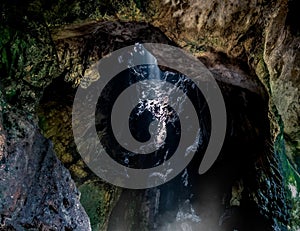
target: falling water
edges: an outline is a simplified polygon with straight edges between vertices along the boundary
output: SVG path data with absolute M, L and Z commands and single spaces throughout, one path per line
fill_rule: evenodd
M 173 78 L 175 74 L 168 71 L 162 72 L 157 64 L 155 57 L 144 48 L 141 44 L 137 43 L 132 51 L 123 55 L 118 58 L 119 63 L 126 62 L 132 76 L 132 78 L 137 78 L 140 80 L 161 80 L 159 84 L 154 84 L 137 86 L 136 92 L 142 95 L 151 92 L 152 98 L 145 100 L 141 99 L 137 108 L 136 115 L 142 115 L 146 110 L 154 116 L 155 120 L 150 124 L 149 131 L 155 138 L 151 144 L 158 148 L 164 145 L 167 132 L 166 127 L 167 123 L 174 122 L 176 118 L 171 116 L 168 106 L 168 96 L 171 91 L 177 91 L 179 87 L 185 91 L 185 76 L 180 76 L 174 84 L 174 88 L 169 89 L 169 92 L 165 93 L 161 90 L 164 86 L 164 82 L 168 79 Z M 186 168 L 179 178 L 180 186 L 175 182 L 167 187 L 148 189 L 153 198 L 148 200 L 152 203 L 149 207 L 152 218 L 148 218 L 151 224 L 149 230 L 191 231 L 196 224 L 202 222 L 194 209 L 189 199 L 190 195 L 184 199 L 179 198 L 174 200 L 173 196 L 168 196 L 170 191 L 175 191 L 182 187 L 187 189 L 184 191 L 189 191 L 191 186 L 189 182 L 189 174 Z M 123 230 L 123 227 L 128 227 L 128 224 L 125 224 L 118 220 L 119 224 L 110 225 L 110 231 Z M 168 169 L 165 173 L 157 172 L 152 173 L 150 177 L 159 177 L 164 179 L 171 169 Z M 162 221 L 166 212 L 172 214 L 173 221 L 169 221 L 164 224 Z M 155 65 L 147 65 L 135 66 L 136 59 L 142 60 L 147 63 L 155 63 Z M 183 95 L 181 99 L 178 99 L 178 114 L 182 110 L 180 105 L 185 99 L 186 95 Z M 199 142 L 196 140 L 192 146 L 188 147 L 187 152 L 196 149 Z M 123 196 L 123 200 L 132 200 L 130 192 L 125 192 Z M 179 205 L 172 208 L 166 207 L 166 201 L 170 201 Z M 164 160 L 167 160 L 168 152 L 164 154 Z M 129 164 L 129 160 L 125 159 L 125 164 Z M 125 202 L 123 202 L 123 207 L 129 205 Z M 122 220 L 126 223 L 130 221 L 128 221 Z M 144 145 L 142 148 L 147 149 Z M 131 84 L 136 81 L 134 79 Z M 165 195 L 162 199 L 162 194 Z M 118 208 L 122 210 L 123 208 Z M 199 139 L 200 137 L 195 138 Z

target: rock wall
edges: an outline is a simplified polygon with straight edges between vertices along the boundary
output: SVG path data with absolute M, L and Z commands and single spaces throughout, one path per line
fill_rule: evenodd
M 0 125 L 1 139 L 1 146 L 0 173 L 1 177 L 0 186 L 0 198 L 1 230 L 60 230 L 91 230 L 89 219 L 79 201 L 80 195 L 70 174 L 57 158 L 54 152 L 51 142 L 43 137 L 34 122 L 30 119 L 22 112 L 16 110 L 14 111 L 1 113 Z

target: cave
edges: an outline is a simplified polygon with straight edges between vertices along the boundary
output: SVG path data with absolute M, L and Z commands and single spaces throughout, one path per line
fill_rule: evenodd
M 226 55 L 215 52 L 218 62 L 223 68 L 214 68 L 215 63 L 207 57 L 202 57 L 203 62 L 211 69 L 221 89 L 225 102 L 227 114 L 227 128 L 225 141 L 220 155 L 211 170 L 203 175 L 199 175 L 197 169 L 200 164 L 206 146 L 199 149 L 188 166 L 176 177 L 164 185 L 150 189 L 142 190 L 124 189 L 111 212 L 107 224 L 108 230 L 158 230 L 175 230 L 179 227 L 184 227 L 188 230 L 266 230 L 274 225 L 270 220 L 260 214 L 250 196 L 252 191 L 257 190 L 258 184 L 257 179 L 253 179 L 258 162 L 268 157 L 271 143 L 268 120 L 268 97 L 262 86 L 250 70 L 245 69 L 242 61 L 230 60 Z M 38 107 L 38 112 L 40 119 L 40 126 L 46 136 L 54 142 L 54 149 L 65 166 L 70 169 L 73 178 L 79 188 L 84 187 L 85 183 L 91 181 L 101 181 L 82 161 L 76 150 L 76 146 L 72 138 L 71 122 L 73 101 L 76 93 L 76 88 L 66 81 L 63 75 L 53 80 L 45 90 Z M 111 113 L 108 104 L 112 106 L 116 97 L 125 89 L 135 83 L 131 81 L 136 76 L 127 70 L 114 77 L 113 81 L 108 88 L 106 95 L 107 100 L 98 102 L 99 111 L 103 106 L 107 114 Z M 137 44 L 146 38 L 150 43 L 166 39 L 165 35 L 156 28 L 143 25 L 143 30 L 137 32 L 138 36 L 130 39 L 128 45 Z M 205 111 L 200 115 L 202 123 L 201 128 L 206 145 L 210 135 L 210 123 L 209 112 L 198 106 L 197 111 Z M 94 31 L 94 38 L 101 38 L 102 44 L 111 44 L 110 47 L 120 47 L 108 34 L 106 42 L 102 37 L 103 29 L 97 37 L 97 31 L 91 28 L 102 28 L 102 23 L 87 28 Z M 112 143 L 108 146 L 109 150 L 116 150 L 119 160 L 123 165 L 125 157 L 120 157 L 122 152 L 115 141 L 110 138 L 106 143 Z M 137 125 L 137 131 L 146 133 L 148 128 L 147 119 L 142 116 L 134 119 L 142 123 Z M 194 90 L 190 87 L 187 93 L 193 100 L 195 104 L 204 104 L 205 100 L 197 94 L 189 93 Z M 151 167 L 158 158 L 151 157 L 138 162 L 146 163 Z M 63 43 L 71 43 L 81 45 L 77 40 L 84 43 L 80 38 L 69 38 Z M 118 30 L 137 27 L 138 25 L 126 23 L 120 26 Z M 82 53 L 90 53 L 95 49 L 91 43 Z M 108 122 L 99 121 L 98 127 L 107 127 Z M 156 38 L 151 38 L 142 31 L 146 31 L 149 35 L 154 33 Z M 77 31 L 82 31 L 86 28 L 76 28 Z M 222 76 L 227 76 L 227 81 L 222 80 Z M 234 81 L 230 82 L 231 76 L 235 77 Z M 165 67 L 161 67 L 164 72 L 168 71 Z M 280 214 L 283 218 L 288 214 Z M 89 37 L 84 32 L 82 36 Z M 170 142 L 176 142 L 174 137 Z M 108 133 L 109 138 L 114 134 Z M 173 73 L 171 69 L 167 74 Z M 126 155 L 127 160 L 131 155 Z M 135 116 L 139 112 L 135 110 Z M 178 77 L 175 83 L 179 82 Z M 98 44 L 96 40 L 93 44 Z M 136 211 L 141 211 L 137 215 Z
M 1 10 L 3 20 L 0 51 L 2 55 L 0 93 L 0 230 L 90 230 L 94 231 L 143 230 L 171 231 L 176 230 L 247 231 L 253 230 L 298 231 L 300 227 L 299 124 L 299 28 L 296 23 L 295 1 L 273 1 L 269 3 L 203 1 L 202 5 L 194 1 L 122 1 L 84 2 L 77 0 L 68 3 L 63 0 L 51 2 L 28 0 L 18 7 L 5 1 Z M 125 167 L 123 174 L 129 169 L 146 169 L 171 163 L 184 133 L 182 111 L 178 112 L 166 103 L 179 88 L 184 94 L 185 99 L 178 98 L 178 109 L 190 99 L 198 117 L 199 128 L 191 146 L 185 148 L 194 155 L 185 167 L 170 179 L 164 180 L 162 172 L 153 172 L 164 182 L 155 186 L 131 188 L 124 186 L 120 178 L 113 183 L 101 178 L 98 171 L 104 171 L 100 162 L 92 162 L 96 155 L 105 151 L 112 160 Z M 169 45 L 190 53 L 212 77 L 220 90 L 225 107 L 226 132 L 219 155 L 207 172 L 199 175 L 199 167 L 203 162 L 212 133 L 213 123 L 212 110 L 205 94 L 184 73 L 158 62 L 160 55 L 147 50 L 146 43 Z M 141 147 L 142 154 L 130 150 L 131 143 L 119 144 L 119 139 L 112 127 L 114 105 L 123 91 L 134 85 L 140 102 L 133 103 L 129 118 L 117 127 L 128 126 L 133 139 L 145 144 L 155 136 L 155 142 Z M 78 92 L 93 89 L 98 92 L 97 83 L 105 80 L 107 70 L 101 65 L 112 57 L 115 52 L 128 47 L 110 68 L 116 71 L 118 65 L 127 67 L 109 81 L 97 99 L 92 117 L 101 150 L 95 144 L 87 117 L 76 117 L 76 108 L 88 108 L 94 96 L 76 105 Z M 75 127 L 76 123 L 83 127 L 79 129 L 87 143 L 79 144 Z M 152 64 L 133 65 L 135 61 L 144 57 Z M 169 89 L 167 97 L 155 91 L 165 87 Z M 90 156 L 81 154 L 82 146 L 94 153 Z M 121 112 L 115 118 L 122 120 L 126 115 Z M 147 150 L 158 145 L 158 149 L 149 154 Z M 153 99 L 140 99 L 149 93 Z M 170 90 L 165 82 L 177 87 Z M 140 89 L 138 83 L 147 83 Z M 154 79 L 156 84 L 150 84 Z

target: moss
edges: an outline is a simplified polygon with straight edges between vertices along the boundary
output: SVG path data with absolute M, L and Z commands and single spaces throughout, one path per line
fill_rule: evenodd
M 73 156 L 69 153 L 65 153 L 65 154 L 61 156 L 61 161 L 64 163 L 69 164 L 73 162 Z
M 263 57 L 262 57 L 258 59 L 258 62 L 255 69 L 256 74 L 259 78 L 260 80 L 264 85 L 269 94 L 271 94 L 271 90 L 269 73 L 266 65 L 263 59 Z
M 118 18 L 124 21 L 145 21 L 145 19 L 142 13 L 139 8 L 133 0 L 131 0 L 127 2 L 129 2 L 129 5 L 121 8 L 118 12 L 117 15 Z
M 41 8 L 43 9 L 45 19 L 48 25 L 52 26 L 56 26 L 73 23 L 77 23 L 82 22 L 86 20 L 102 20 L 110 16 L 116 16 L 118 12 L 122 11 L 125 8 L 129 7 L 132 1 L 128 1 L 106 0 L 95 0 L 97 1 L 90 0 L 86 1 L 74 0 L 70 1 L 60 0 L 51 1 L 51 2 L 42 0 Z
M 299 230 L 300 228 L 300 222 L 299 218 L 300 210 L 300 177 L 296 170 L 293 168 L 286 156 L 287 155 L 282 155 L 281 158 L 283 169 L 286 177 L 285 178 L 285 182 L 286 190 L 290 204 L 291 208 L 290 209 L 290 220 L 289 224 L 290 230 Z
M 54 149 L 59 159 L 66 165 L 70 165 L 70 170 L 74 178 L 76 176 L 80 178 L 86 177 L 87 173 L 83 169 L 83 167 L 78 166 L 74 161 L 78 159 L 78 155 L 74 149 L 72 149 L 73 135 L 71 127 L 71 107 L 64 105 L 58 105 L 58 102 L 53 101 L 44 105 L 38 109 L 39 125 L 42 130 L 44 136 L 52 140 L 54 144 Z
M 290 220 L 289 224 L 290 230 L 299 230 L 300 228 L 300 222 L 299 218 L 300 210 L 300 179 L 299 175 L 296 170 L 292 167 L 288 160 L 286 156 L 283 156 L 282 160 L 283 162 L 282 163 L 284 167 L 284 172 L 286 175 L 285 182 L 287 194 L 289 199 L 291 208 L 290 209 Z
M 285 142 L 283 133 L 284 129 L 283 123 L 278 113 L 276 113 L 276 117 L 277 117 L 280 128 L 280 132 L 276 138 L 274 145 L 274 150 L 279 156 L 280 160 L 281 170 L 284 176 L 284 183 L 288 201 L 286 202 L 290 204 L 290 209 L 289 213 L 290 217 L 290 221 L 288 227 L 292 231 L 300 229 L 300 222 L 299 218 L 300 210 L 300 177 L 297 171 L 293 167 L 290 163 L 288 158 L 285 152 Z
M 79 178 L 84 178 L 88 176 L 87 172 L 83 170 L 84 169 L 79 166 L 75 164 L 73 164 L 69 169 L 72 175 L 74 175 Z
M 188 41 L 186 41 L 184 45 L 184 48 L 189 51 L 195 55 L 197 55 L 203 52 L 206 52 L 208 50 L 207 46 L 202 43 L 198 42 Z
M 50 34 L 43 25 L 33 22 L 28 22 L 25 20 L 22 28 L 14 27 L 10 27 L 7 25 L 0 25 L 0 64 L 1 86 L 5 98 L 7 102 L 18 107 L 30 112 L 33 112 L 38 101 L 42 93 L 44 87 L 50 83 L 52 79 L 56 77 L 59 70 L 55 56 L 55 50 L 51 42 Z
M 107 184 L 95 181 L 96 182 L 87 182 L 79 187 L 80 193 L 81 191 L 81 196 L 80 200 L 86 211 L 90 219 L 92 228 L 93 231 L 101 231 L 106 229 L 108 223 L 108 219 L 107 219 L 110 215 L 111 211 L 120 195 L 121 190 Z

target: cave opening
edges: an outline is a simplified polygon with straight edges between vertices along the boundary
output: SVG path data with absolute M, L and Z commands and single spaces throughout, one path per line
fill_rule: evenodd
M 253 76 L 236 72 L 239 67 L 232 68 L 225 66 L 220 69 L 214 69 L 212 65 L 210 69 L 214 75 L 222 92 L 225 101 L 227 113 L 227 129 L 225 141 L 220 155 L 211 169 L 204 175 L 198 175 L 198 168 L 203 156 L 199 150 L 188 166 L 175 178 L 166 184 L 150 189 L 141 190 L 119 189 L 101 181 L 85 164 L 76 150 L 72 132 L 72 105 L 76 92 L 72 82 L 65 81 L 66 77 L 62 75 L 54 80 L 45 90 L 38 107 L 39 125 L 45 136 L 52 140 L 57 155 L 61 161 L 70 171 L 72 176 L 82 194 L 82 198 L 87 198 L 87 201 L 81 201 L 90 218 L 94 230 L 212 230 L 216 231 L 239 230 L 267 230 L 271 222 L 261 214 L 253 201 L 252 193 L 256 188 L 258 179 L 254 179 L 255 163 L 263 158 L 269 151 L 268 143 L 270 139 L 268 113 L 268 100 L 264 92 L 260 90 L 254 90 L 251 86 Z M 203 114 L 203 125 L 209 129 L 209 111 Z M 229 73 L 235 78 L 232 82 L 222 79 Z M 92 203 L 93 197 L 88 196 L 97 191 L 96 203 Z M 120 88 L 129 83 L 121 81 Z M 86 184 L 93 186 L 86 190 Z M 194 98 L 201 101 L 195 93 Z M 100 121 L 97 128 L 101 129 Z M 123 80 L 126 74 L 122 73 Z M 111 92 L 115 91 L 114 87 Z

